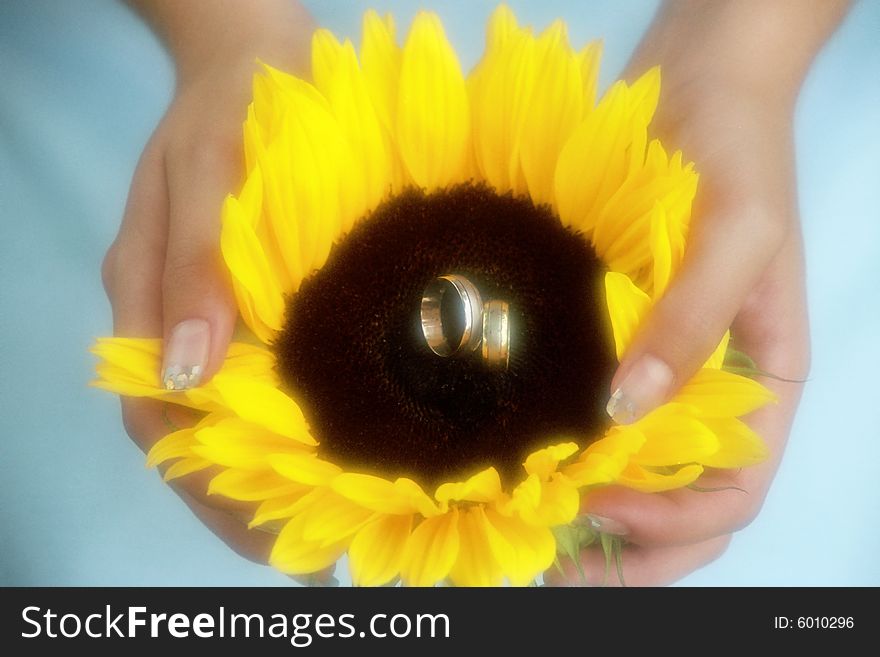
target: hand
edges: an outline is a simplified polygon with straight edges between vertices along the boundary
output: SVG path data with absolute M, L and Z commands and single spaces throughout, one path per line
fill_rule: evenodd
M 634 75 L 660 62 L 664 86 L 652 129 L 667 147 L 679 149 L 695 163 L 701 176 L 684 265 L 628 349 L 611 384 L 640 409 L 635 419 L 664 402 L 701 367 L 730 326 L 736 348 L 750 356 L 760 369 L 793 382 L 764 377 L 760 381 L 778 395 L 779 403 L 751 414 L 747 422 L 767 442 L 771 456 L 765 463 L 739 471 L 707 471 L 697 483 L 702 488 L 722 488 L 711 492 L 682 489 L 661 494 L 647 494 L 619 487 L 600 488 L 583 499 L 582 510 L 601 531 L 624 536 L 622 562 L 626 585 L 660 585 L 675 581 L 723 554 L 734 532 L 748 525 L 759 511 L 781 458 L 802 389 L 810 365 L 801 231 L 797 217 L 792 128 L 793 108 L 800 82 L 814 53 L 842 16 L 844 3 L 822 3 L 811 29 L 799 30 L 786 21 L 804 22 L 804 8 L 777 2 L 769 9 L 764 5 L 678 2 L 663 9 L 629 67 Z M 606 559 L 598 547 L 582 551 L 582 562 L 589 584 L 603 583 Z M 551 571 L 544 576 L 548 583 L 580 583 L 574 564 L 567 564 L 565 577 Z M 798 44 L 787 43 L 781 34 L 797 34 Z M 613 568 L 608 584 L 621 584 Z
M 286 70 L 304 71 L 307 65 L 312 22 L 296 2 L 265 0 L 261 4 L 195 0 L 187 3 L 142 0 L 136 3 L 168 43 L 177 63 L 178 83 L 173 101 L 145 148 L 134 175 L 120 231 L 104 260 L 102 271 L 105 288 L 112 305 L 115 335 L 137 337 L 165 336 L 163 368 L 199 366 L 203 382 L 220 368 L 235 325 L 237 312 L 220 249 L 220 218 L 225 195 L 237 192 L 243 180 L 242 128 L 250 98 L 257 56 Z M 218 497 L 206 498 L 207 482 L 216 472 L 208 470 L 175 481 L 171 484 L 197 516 L 240 555 L 265 564 L 275 537 L 245 528 L 253 509 L 249 505 Z M 124 427 L 137 445 L 145 451 L 169 431 L 169 423 L 184 428 L 198 419 L 185 410 L 151 400 L 122 397 Z

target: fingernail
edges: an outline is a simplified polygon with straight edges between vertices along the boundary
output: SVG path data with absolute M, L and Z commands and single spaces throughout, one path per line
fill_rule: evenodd
M 207 359 L 210 341 L 210 327 L 207 321 L 202 319 L 193 319 L 180 322 L 172 330 L 165 349 L 162 379 L 164 387 L 168 390 L 184 390 L 196 387 L 199 383 Z
M 630 424 L 664 402 L 673 382 L 673 373 L 667 364 L 652 355 L 643 355 L 632 367 L 618 388 L 613 392 L 606 406 L 606 413 L 618 424 Z
M 628 529 L 624 524 L 616 520 L 593 514 L 586 514 L 576 519 L 576 523 L 589 527 L 594 530 L 606 534 L 620 536 L 624 536 L 628 534 Z

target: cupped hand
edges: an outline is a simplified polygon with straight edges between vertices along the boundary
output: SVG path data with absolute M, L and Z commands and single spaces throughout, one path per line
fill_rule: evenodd
M 779 465 L 809 367 L 809 342 L 801 229 L 797 215 L 792 120 L 798 86 L 811 58 L 844 11 L 839 7 L 814 36 L 815 48 L 803 47 L 803 62 L 794 57 L 784 66 L 772 60 L 781 44 L 748 44 L 786 26 L 761 23 L 765 33 L 742 37 L 753 16 L 729 15 L 745 8 L 698 5 L 690 11 L 681 3 L 674 3 L 662 11 L 629 67 L 634 75 L 660 62 L 664 87 L 652 128 L 664 143 L 695 162 L 701 177 L 683 266 L 624 355 L 611 387 L 636 413 L 623 421 L 633 421 L 669 399 L 705 362 L 729 327 L 735 348 L 751 357 L 759 370 L 775 375 L 758 379 L 778 395 L 778 403 L 754 412 L 746 421 L 766 442 L 771 456 L 760 465 L 734 471 L 708 469 L 694 487 L 652 494 L 611 486 L 588 494 L 582 501 L 583 520 L 599 531 L 623 537 L 622 572 L 626 585 L 660 585 L 674 582 L 723 554 L 733 535 L 757 516 Z M 582 568 L 589 584 L 605 583 L 605 556 L 599 547 L 582 550 Z M 582 581 L 578 568 L 568 562 L 562 575 L 554 569 L 544 576 L 548 584 L 579 585 Z M 765 68 L 749 68 L 744 51 L 766 59 Z M 613 567 L 606 583 L 616 585 L 623 583 Z M 727 46 L 743 51 L 728 58 Z
M 290 3 L 276 15 L 268 3 L 249 8 L 236 20 L 236 8 L 201 2 L 187 3 L 140 2 L 139 6 L 164 37 L 177 61 L 178 81 L 174 99 L 146 146 L 134 174 L 120 230 L 103 262 L 102 277 L 112 307 L 115 335 L 129 337 L 164 337 L 162 382 L 167 386 L 188 387 L 209 379 L 221 366 L 236 323 L 237 312 L 228 277 L 220 252 L 220 216 L 225 195 L 237 192 L 243 180 L 242 126 L 252 94 L 252 81 L 258 57 L 288 70 L 301 71 L 306 67 L 312 24 L 309 16 Z M 216 473 L 208 470 L 173 481 L 171 485 L 196 515 L 215 533 L 241 555 L 265 564 L 274 537 L 245 527 L 253 510 L 248 504 L 206 495 L 207 481 Z M 122 397 L 122 416 L 128 434 L 144 452 L 171 430 L 192 425 L 198 418 L 192 412 L 156 400 Z

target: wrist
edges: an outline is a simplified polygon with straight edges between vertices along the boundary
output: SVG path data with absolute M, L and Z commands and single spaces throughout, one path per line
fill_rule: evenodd
M 809 1 L 779 0 L 772 2 L 745 0 L 738 2 L 704 2 L 697 0 L 677 0 L 664 4 L 628 66 L 628 72 L 634 77 L 653 65 L 661 65 L 665 89 L 675 93 L 686 92 L 689 87 L 710 82 L 730 88 L 731 92 L 750 94 L 785 107 L 793 106 L 805 75 L 815 55 L 842 18 L 850 0 L 827 0 Z
M 153 26 L 168 48 L 175 62 L 179 84 L 186 85 L 190 80 L 203 76 L 206 72 L 219 71 L 243 65 L 252 69 L 254 61 L 258 58 L 285 70 L 301 74 L 308 71 L 314 23 L 310 15 L 300 3 L 293 0 L 261 0 L 243 3 L 238 0 L 189 0 L 182 2 L 175 0 L 129 0 Z

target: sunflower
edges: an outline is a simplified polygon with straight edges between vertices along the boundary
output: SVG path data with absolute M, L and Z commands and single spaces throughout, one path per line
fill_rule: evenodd
M 740 468 L 765 458 L 763 442 L 738 418 L 771 401 L 771 393 L 754 381 L 722 369 L 729 337 L 672 400 L 630 425 L 613 425 L 603 410 L 610 376 L 640 323 L 675 274 L 683 256 L 697 178 L 694 167 L 646 136 L 660 89 L 660 70 L 652 69 L 631 85 L 619 80 L 596 101 L 600 43 L 573 51 L 560 21 L 536 36 L 501 5 L 489 20 L 485 56 L 466 78 L 437 16 L 423 11 L 416 17 L 402 48 L 396 44 L 393 19 L 366 12 L 360 52 L 321 29 L 314 35 L 312 83 L 264 65 L 257 74 L 243 134 L 247 176 L 241 192 L 224 203 L 221 246 L 246 332 L 254 338 L 232 343 L 221 371 L 205 384 L 181 391 L 161 385 L 159 339 L 100 338 L 92 350 L 99 357 L 97 386 L 124 395 L 155 398 L 199 410 L 201 420 L 160 440 L 148 453 L 148 465 L 167 463 L 167 481 L 210 467 L 220 468 L 206 492 L 258 504 L 250 525 L 278 531 L 269 562 L 284 573 L 307 574 L 329 567 L 347 552 L 354 584 L 527 585 L 553 563 L 558 549 L 554 531 L 575 520 L 583 493 L 611 483 L 651 492 L 688 486 L 707 468 Z M 509 369 L 488 369 L 477 359 L 436 357 L 411 330 L 425 282 L 450 271 L 464 272 L 493 294 L 510 301 L 512 332 Z

